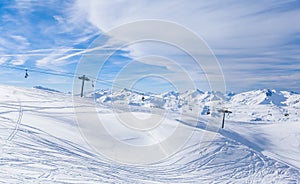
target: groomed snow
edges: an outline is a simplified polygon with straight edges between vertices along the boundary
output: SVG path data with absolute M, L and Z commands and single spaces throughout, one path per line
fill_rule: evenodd
M 157 137 L 164 138 L 168 137 L 166 131 L 171 130 L 180 123 L 186 129 L 192 129 L 196 131 L 184 147 L 175 154 L 168 158 L 152 164 L 137 166 L 118 163 L 100 155 L 87 144 L 82 136 L 77 124 L 71 95 L 35 89 L 28 89 L 6 86 L 0 86 L 1 95 L 0 108 L 0 138 L 1 142 L 0 153 L 0 183 L 299 183 L 300 168 L 299 161 L 299 123 L 286 121 L 282 123 L 271 122 L 263 123 L 232 121 L 226 122 L 225 130 L 205 129 L 209 121 L 209 116 L 201 116 L 199 122 L 190 114 L 179 119 L 175 116 L 168 116 L 165 124 L 161 129 L 155 130 L 156 135 L 147 135 L 140 132 L 136 134 L 120 128 L 122 126 L 109 106 L 100 105 L 96 107 L 99 116 L 104 118 L 106 123 L 111 123 L 110 131 L 114 131 L 114 126 L 119 132 L 115 132 L 123 142 L 127 140 L 129 144 L 154 144 L 153 138 Z M 81 107 L 95 106 L 93 99 L 81 99 Z M 142 120 L 148 116 L 147 112 L 138 112 L 138 106 L 133 114 Z M 120 110 L 119 114 L 128 117 L 128 112 Z M 134 135 L 138 135 L 133 139 L 127 138 Z

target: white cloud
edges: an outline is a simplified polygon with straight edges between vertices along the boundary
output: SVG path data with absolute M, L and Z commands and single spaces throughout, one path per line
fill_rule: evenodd
M 79 56 L 88 55 L 92 53 L 92 55 L 109 55 L 109 52 L 115 49 L 110 47 L 106 48 L 107 47 L 98 46 L 100 47 L 94 47 L 86 49 L 63 48 L 49 49 L 33 50 L 28 55 L 46 56 L 36 61 L 36 66 L 39 67 L 44 68 L 48 68 L 69 65 L 69 64 L 78 62 L 76 58 L 76 61 L 71 59 L 77 56 Z
M 20 44 L 29 46 L 27 45 L 31 45 L 30 44 L 27 39 L 28 38 L 23 37 L 25 36 L 17 35 L 12 35 L 9 37 L 13 38 L 14 41 L 19 43 Z
M 284 12 L 275 10 L 284 5 L 284 1 L 280 2 L 272 1 L 262 1 L 254 3 L 253 2 L 235 1 L 223 2 L 225 1 L 189 1 L 183 0 L 171 1 L 118 1 L 78 0 L 78 5 L 81 5 L 81 8 L 86 11 L 89 19 L 92 23 L 102 30 L 107 31 L 116 26 L 138 20 L 151 19 L 161 19 L 175 22 L 184 26 L 196 32 L 206 40 L 214 44 L 223 45 L 227 43 L 231 45 L 238 46 L 242 45 L 247 46 L 270 44 L 292 32 L 299 31 L 300 26 L 296 17 L 300 17 L 300 11 L 295 10 Z
M 74 51 L 73 48 L 59 48 L 55 49 L 50 49 L 45 50 L 47 51 L 46 57 L 43 57 L 43 58 L 36 61 L 36 66 L 38 67 L 45 68 L 50 68 L 54 66 L 63 66 L 69 64 L 69 61 L 66 59 L 70 58 L 68 56 L 71 54 L 68 52 L 73 51 Z M 65 59 L 58 59 L 60 58 L 67 58 Z M 41 50 L 42 52 L 44 51 L 42 50 Z M 80 50 L 79 52 L 81 52 Z
M 297 68 L 300 68 L 299 38 L 300 28 L 298 21 L 300 14 L 299 7 L 292 5 L 297 1 L 287 0 L 280 1 L 274 0 L 263 0 L 255 2 L 231 0 L 227 1 L 218 0 L 204 1 L 182 0 L 169 1 L 165 0 L 160 1 L 140 0 L 142 1 L 124 0 L 109 1 L 99 0 L 77 0 L 75 6 L 71 6 L 73 2 L 65 2 L 61 7 L 57 7 L 57 0 L 50 0 L 41 5 L 39 1 L 20 0 L 9 5 L 10 10 L 16 8 L 18 12 L 18 16 L 11 14 L 5 14 L 1 17 L 4 22 L 13 22 L 18 30 L 13 30 L 14 26 L 6 27 L 0 38 L 0 63 L 10 62 L 15 65 L 22 65 L 26 62 L 36 62 L 37 67 L 58 68 L 78 61 L 79 56 L 91 54 L 101 54 L 103 50 L 110 51 L 122 47 L 123 51 L 130 51 L 120 53 L 126 57 L 130 57 L 142 63 L 162 67 L 174 72 L 178 71 L 178 65 L 182 66 L 193 75 L 203 75 L 200 70 L 194 68 L 190 58 L 184 57 L 183 53 L 173 48 L 154 43 L 133 44 L 123 47 L 124 42 L 114 35 L 103 46 L 87 49 L 74 49 L 73 47 L 84 48 L 89 41 L 100 33 L 91 23 L 104 32 L 103 33 L 121 25 L 140 20 L 151 19 L 171 21 L 187 28 L 205 40 L 216 55 L 222 65 L 226 78 L 235 83 L 236 88 L 246 83 L 253 87 L 259 79 L 270 80 L 270 84 L 275 81 L 279 85 L 293 87 L 293 80 L 290 76 L 297 76 Z M 182 34 L 166 27 L 151 32 L 155 34 L 160 34 L 166 37 L 175 38 L 189 48 L 193 55 L 203 54 L 202 50 L 195 46 L 193 37 Z M 27 28 L 25 23 L 31 23 L 30 16 L 22 16 L 46 7 L 50 10 L 56 9 L 48 20 L 41 19 L 41 24 Z M 168 62 L 163 59 L 156 58 L 156 60 L 144 59 L 149 55 L 159 56 L 175 62 Z M 130 36 L 134 36 L 136 27 L 131 27 L 129 31 L 128 38 L 122 38 L 126 41 Z M 33 28 L 36 32 L 32 33 L 23 33 L 21 29 L 29 29 Z M 181 76 L 173 76 L 179 80 Z M 51 48 L 43 49 L 31 50 L 38 48 Z M 48 21 L 46 25 L 42 23 Z
M 77 4 L 80 9 L 86 13 L 89 21 L 105 32 L 110 30 L 117 26 L 139 20 L 150 19 L 154 19 L 171 21 L 179 24 L 191 30 L 204 39 L 212 49 L 217 56 L 223 67 L 226 78 L 231 79 L 236 82 L 234 86 L 243 86 L 245 80 L 252 80 L 251 86 L 255 88 L 255 83 L 258 79 L 256 76 L 257 72 L 262 72 L 263 67 L 268 68 L 270 72 L 278 72 L 279 68 L 286 76 L 290 73 L 295 74 L 291 67 L 283 66 L 281 62 L 292 63 L 293 67 L 299 68 L 299 43 L 290 44 L 295 36 L 300 33 L 300 25 L 297 20 L 300 15 L 299 8 L 295 5 L 296 1 L 287 0 L 283 1 L 269 0 L 265 0 L 254 2 L 229 0 L 231 1 L 217 1 L 219 0 L 205 1 L 179 0 L 173 1 L 120 1 L 77 0 Z M 129 56 L 136 57 L 142 57 L 148 54 L 155 54 L 167 57 L 171 55 L 176 55 L 176 52 L 171 52 L 167 49 L 163 50 L 160 46 L 150 45 L 147 48 L 132 44 L 127 48 L 131 51 Z M 272 78 L 268 74 L 260 76 L 266 80 L 269 78 L 271 82 L 276 79 L 279 84 L 289 87 L 288 82 L 282 78 Z M 189 38 L 182 35 L 175 35 L 185 42 L 190 42 L 190 48 L 194 47 L 193 42 Z M 175 33 L 167 29 L 163 30 L 157 30 L 157 33 L 167 32 L 170 36 Z M 152 62 L 153 65 L 164 65 L 164 63 Z M 185 65 L 184 59 L 179 60 Z M 195 49 L 194 53 L 200 52 Z M 134 27 L 132 31 L 134 35 Z
M 26 56 L 19 55 L 21 56 L 16 56 L 11 62 L 12 65 L 23 65 L 28 59 L 28 57 Z
M 9 37 L 0 37 L 0 49 L 5 51 L 9 50 L 9 53 L 16 53 L 14 52 L 19 51 L 26 50 L 30 45 L 30 44 L 27 39 L 27 38 L 24 37 L 19 35 L 12 35 Z
M 9 59 L 6 57 L 0 57 L 0 64 L 6 63 L 5 62 Z

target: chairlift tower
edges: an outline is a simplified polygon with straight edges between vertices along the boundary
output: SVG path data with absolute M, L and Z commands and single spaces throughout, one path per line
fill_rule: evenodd
M 81 77 L 77 77 L 81 80 L 82 80 L 81 94 L 81 97 L 83 97 L 84 81 L 90 81 L 90 79 L 84 75 Z
M 229 114 L 233 112 L 225 109 L 221 109 L 223 110 L 218 110 L 218 112 L 223 113 L 222 126 L 222 130 L 224 128 L 225 122 L 225 114 L 228 113 Z

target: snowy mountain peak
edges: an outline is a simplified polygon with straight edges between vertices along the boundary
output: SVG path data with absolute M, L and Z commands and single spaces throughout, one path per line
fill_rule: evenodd
M 259 103 L 262 104 L 273 104 L 277 106 L 286 106 L 286 103 L 285 103 L 287 99 L 282 92 L 278 92 L 275 90 L 273 90 L 267 89 L 265 93 L 265 99 L 261 102 Z
M 125 93 L 129 95 L 130 94 L 143 95 L 150 96 L 148 95 L 153 95 L 153 93 L 147 92 L 142 92 L 137 90 L 125 88 L 120 91 L 118 92 L 121 93 Z
M 165 98 L 166 97 L 174 97 L 178 98 L 180 95 L 180 93 L 175 91 L 169 91 L 171 92 L 167 92 L 161 95 Z
M 268 89 L 266 91 L 266 96 L 272 96 L 273 93 L 276 93 L 276 90 L 272 90 Z
M 286 102 L 287 98 L 282 92 L 277 92 L 276 90 L 264 89 L 262 90 L 257 90 L 239 93 L 234 95 L 230 98 L 230 100 L 232 103 L 249 105 L 268 104 L 273 104 L 278 106 L 282 106 L 285 105 L 285 100 Z

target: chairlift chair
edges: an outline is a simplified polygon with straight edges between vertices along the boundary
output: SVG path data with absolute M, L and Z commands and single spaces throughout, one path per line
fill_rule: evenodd
M 28 76 L 28 70 L 26 68 L 25 72 L 25 76 L 23 77 L 28 78 L 29 74 Z

